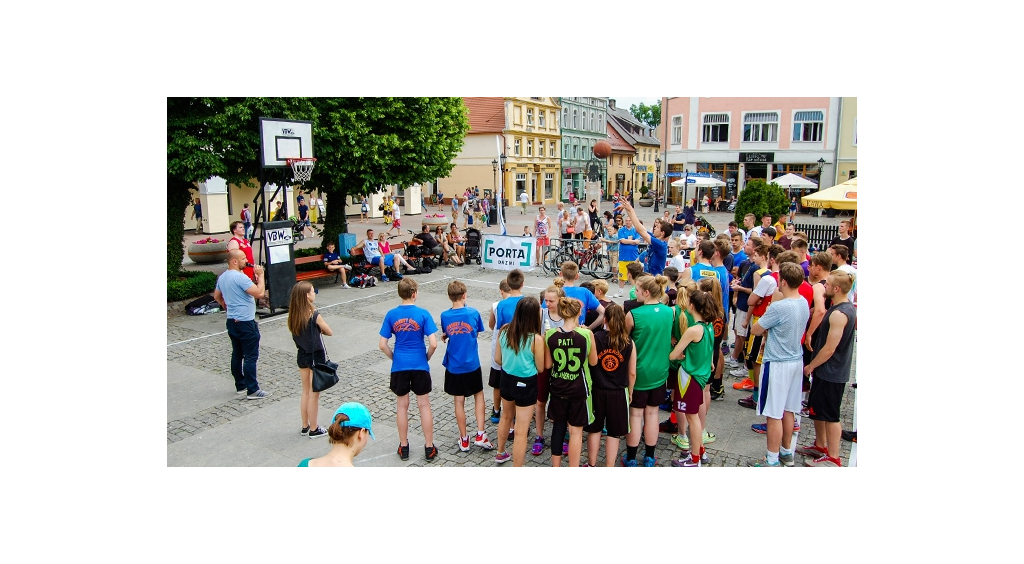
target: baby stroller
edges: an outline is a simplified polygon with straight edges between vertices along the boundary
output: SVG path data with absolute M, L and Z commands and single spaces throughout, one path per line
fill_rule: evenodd
M 292 230 L 293 234 L 293 240 L 298 241 L 304 240 L 304 224 L 299 222 L 298 220 L 293 220 Z
M 473 227 L 466 230 L 465 254 L 465 258 L 467 261 L 475 259 L 476 263 L 480 265 L 482 261 L 481 250 L 481 232 Z

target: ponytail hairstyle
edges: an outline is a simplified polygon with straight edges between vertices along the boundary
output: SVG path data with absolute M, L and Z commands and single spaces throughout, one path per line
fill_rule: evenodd
M 507 344 L 517 355 L 523 349 L 529 349 L 532 335 L 541 333 L 540 310 L 539 300 L 531 296 L 526 296 L 521 298 L 517 304 L 512 320 L 499 331 L 499 338 L 503 333 Z
M 347 446 L 352 446 L 354 437 L 363 429 L 357 427 L 341 426 L 340 423 L 348 421 L 349 417 L 344 413 L 338 413 L 328 429 L 328 436 L 330 444 L 343 444 Z
M 289 330 L 293 336 L 297 336 L 304 332 L 315 310 L 313 304 L 309 302 L 308 294 L 313 285 L 307 281 L 300 281 L 293 286 L 290 294 L 287 324 Z
M 701 290 L 696 290 L 690 297 L 690 303 L 693 310 L 701 317 L 703 322 L 708 323 L 713 322 L 716 318 L 716 304 L 713 295 L 709 292 Z
M 703 278 L 698 283 L 698 288 L 702 291 L 706 292 L 711 295 L 715 305 L 715 315 L 710 318 L 704 317 L 705 321 L 711 321 L 724 318 L 723 304 L 721 286 L 716 278 Z
M 565 282 L 565 278 L 561 276 L 556 276 L 553 280 L 552 285 L 560 289 L 564 287 Z
M 676 306 L 680 308 L 679 321 L 679 325 L 680 333 L 685 332 L 689 325 L 688 319 L 685 314 L 690 305 L 690 296 L 692 292 L 697 291 L 697 284 L 691 279 L 679 280 L 676 285 L 677 291 L 676 302 Z
M 667 283 L 667 278 L 663 276 L 659 275 L 660 281 L 652 275 L 643 275 L 635 279 L 635 286 L 649 293 L 651 298 L 659 301 L 664 294 L 664 284 Z
M 581 302 L 575 298 L 563 297 L 559 297 L 557 307 L 558 315 L 564 319 L 578 319 L 581 311 Z
M 611 303 L 605 310 L 604 316 L 605 322 L 608 328 L 609 338 L 609 343 L 614 350 L 623 351 L 630 342 L 629 334 L 626 329 L 625 315 L 624 310 L 619 304 Z

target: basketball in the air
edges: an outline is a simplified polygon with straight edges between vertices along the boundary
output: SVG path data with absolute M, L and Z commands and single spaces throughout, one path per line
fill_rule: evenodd
M 593 149 L 593 153 L 595 157 L 603 159 L 609 157 L 611 153 L 611 148 L 610 143 L 604 140 L 600 140 L 594 145 Z

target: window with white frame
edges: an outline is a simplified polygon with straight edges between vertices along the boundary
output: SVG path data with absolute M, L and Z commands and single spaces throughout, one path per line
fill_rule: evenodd
M 579 159 L 579 147 L 578 145 L 574 143 L 572 147 L 572 151 L 573 155 L 571 156 L 575 159 Z
M 533 140 L 528 140 L 527 143 L 527 156 L 533 156 L 533 149 L 534 143 L 533 145 Z
M 543 157 L 545 154 L 545 141 L 543 140 L 539 140 L 538 149 L 538 156 Z
M 590 113 L 590 130 L 592 131 L 596 131 L 595 126 L 595 114 L 592 110 Z
M 716 114 L 706 114 L 703 118 L 703 132 L 702 141 L 706 143 L 717 142 L 728 142 L 729 123 L 730 119 L 729 114 L 725 113 L 718 113 Z
M 567 108 L 563 108 L 563 117 L 562 122 L 565 126 L 569 123 L 568 114 L 568 108 L 566 107 Z
M 556 155 L 556 141 L 551 141 L 550 146 L 550 153 L 549 153 L 551 157 L 555 157 Z
M 579 128 L 578 121 L 578 111 L 575 109 L 573 109 L 573 122 L 572 127 L 573 129 L 577 129 Z
M 527 125 L 529 126 L 533 126 L 534 122 L 533 120 L 534 116 L 534 112 L 533 108 L 528 108 L 526 112 L 527 118 Z
M 547 112 L 541 109 L 538 113 L 539 124 L 538 122 L 539 127 L 545 127 L 545 117 Z
M 823 127 L 824 115 L 822 111 L 800 111 L 795 113 L 794 118 L 793 141 L 821 142 L 823 135 Z
M 514 155 L 518 156 L 519 155 L 521 154 L 521 140 L 517 138 L 514 142 Z
M 603 113 L 599 113 L 598 116 L 598 132 L 605 132 L 606 130 L 603 117 Z
M 779 118 L 778 112 L 757 112 L 755 113 L 747 113 L 744 117 L 744 123 L 743 142 L 776 142 Z
M 682 116 L 672 116 L 672 144 L 681 144 Z

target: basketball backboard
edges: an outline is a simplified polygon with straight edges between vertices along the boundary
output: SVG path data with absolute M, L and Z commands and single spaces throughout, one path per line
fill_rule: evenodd
M 289 120 L 260 117 L 262 164 L 263 168 L 288 168 L 286 159 L 293 158 L 307 158 L 314 157 L 313 149 L 312 124 L 308 121 Z

